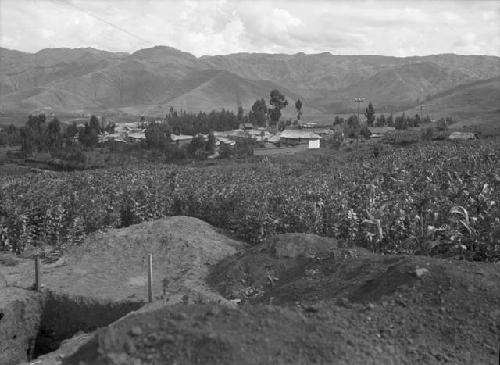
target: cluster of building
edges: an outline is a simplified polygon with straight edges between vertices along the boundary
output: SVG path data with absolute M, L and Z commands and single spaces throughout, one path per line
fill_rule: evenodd
M 302 129 L 286 129 L 280 132 L 271 132 L 267 129 L 263 127 L 255 127 L 250 123 L 243 123 L 235 130 L 214 132 L 217 147 L 223 144 L 231 146 L 235 145 L 237 139 L 242 138 L 251 138 L 259 143 L 259 147 L 272 148 L 285 145 L 285 146 L 306 145 L 311 149 L 320 148 L 320 141 L 325 138 L 337 133 L 341 133 L 343 131 L 335 129 L 318 127 L 316 123 L 303 123 Z M 143 124 L 136 122 L 130 122 L 126 123 L 115 123 L 114 133 L 108 133 L 106 132 L 99 137 L 101 142 L 113 141 L 127 143 L 139 142 L 146 139 L 145 128 Z M 371 138 L 377 139 L 395 130 L 395 127 L 370 127 Z M 191 143 L 193 135 L 176 134 L 171 134 L 172 143 L 180 145 Z M 448 137 L 451 139 L 458 139 L 477 138 L 471 133 L 467 134 L 459 132 L 454 132 Z M 208 134 L 201 134 L 202 138 L 208 139 Z
M 235 145 L 237 139 L 242 138 L 251 138 L 257 142 L 263 147 L 275 147 L 282 144 L 286 145 L 307 144 L 309 148 L 319 148 L 322 137 L 333 132 L 328 129 L 314 129 L 309 128 L 299 129 L 287 129 L 280 132 L 272 133 L 263 127 L 256 128 L 250 123 L 241 124 L 239 129 L 227 131 L 220 131 L 214 132 L 217 147 L 223 144 L 231 146 Z M 130 143 L 139 142 L 146 139 L 145 129 L 141 123 L 133 122 L 129 123 L 116 123 L 113 134 L 106 132 L 99 136 L 101 142 L 107 142 L 112 141 L 126 143 Z M 190 143 L 193 137 L 192 135 L 176 134 L 171 134 L 170 137 L 173 143 L 180 145 Z M 203 138 L 208 139 L 208 135 L 200 134 Z
M 112 141 L 128 143 L 133 142 L 138 142 L 146 139 L 145 132 L 146 129 L 137 122 L 129 122 L 127 123 L 115 123 L 114 132 L 112 133 L 104 132 L 104 134 L 100 135 L 100 142 L 107 142 Z

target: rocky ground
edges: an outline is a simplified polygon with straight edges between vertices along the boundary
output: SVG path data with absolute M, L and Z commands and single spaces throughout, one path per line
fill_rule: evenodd
M 498 364 L 500 337 L 500 265 L 445 260 L 420 256 L 379 256 L 360 248 L 346 247 L 332 240 L 305 234 L 289 234 L 274 237 L 260 246 L 250 248 L 219 233 L 204 222 L 188 217 L 174 217 L 169 219 L 98 234 L 80 248 L 68 251 L 59 275 L 71 275 L 73 285 L 62 286 L 64 279 L 48 280 L 59 276 L 49 271 L 43 276 L 52 290 L 115 301 L 134 300 L 144 296 L 144 256 L 148 251 L 163 259 L 155 262 L 155 276 L 166 280 L 166 285 L 155 284 L 156 301 L 93 333 L 79 333 L 73 338 L 64 342 L 57 352 L 38 358 L 40 364 L 307 364 Z M 23 263 L 13 266 L 0 266 L 9 283 L 29 283 L 28 274 L 22 274 Z

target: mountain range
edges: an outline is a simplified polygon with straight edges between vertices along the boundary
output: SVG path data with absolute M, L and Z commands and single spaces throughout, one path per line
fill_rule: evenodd
M 360 55 L 304 54 L 276 54 L 244 53 L 198 57 L 164 45 L 140 50 L 131 54 L 107 52 L 90 48 L 62 48 L 44 49 L 34 54 L 0 48 L 0 114 L 27 114 L 40 111 L 73 114 L 99 113 L 162 116 L 172 107 L 194 112 L 225 108 L 235 110 L 241 105 L 247 111 L 258 97 L 268 100 L 270 91 L 276 87 L 286 96 L 290 104 L 284 111 L 285 117 L 295 116 L 294 101 L 300 97 L 304 103 L 304 117 L 314 119 L 329 118 L 332 114 L 349 113 L 356 109 L 353 97 L 363 97 L 373 103 L 377 112 L 415 111 L 423 103 L 430 112 L 430 106 L 455 110 L 457 118 L 469 118 L 478 110 L 490 113 L 498 119 L 500 57 L 493 56 L 444 54 L 416 57 L 402 57 Z

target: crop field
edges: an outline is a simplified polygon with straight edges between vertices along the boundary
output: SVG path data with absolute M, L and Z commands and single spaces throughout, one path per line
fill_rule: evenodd
M 245 241 L 256 244 L 275 233 L 304 232 L 332 237 L 382 253 L 397 253 L 442 255 L 470 260 L 500 261 L 500 145 L 498 139 L 487 140 L 455 143 L 451 142 L 432 143 L 391 150 L 379 156 L 342 164 L 332 158 L 292 159 L 278 163 L 269 158 L 262 162 L 204 167 L 157 165 L 66 173 L 27 174 L 21 177 L 0 175 L 0 249 L 21 252 L 28 245 L 52 245 L 57 247 L 80 242 L 86 234 L 111 227 L 120 227 L 172 215 L 194 216 L 233 233 Z

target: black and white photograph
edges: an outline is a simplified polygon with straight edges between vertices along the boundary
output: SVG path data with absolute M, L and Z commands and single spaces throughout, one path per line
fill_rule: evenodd
M 0 365 L 373 365 L 500 365 L 500 1 L 491 0 L 0 0 Z

